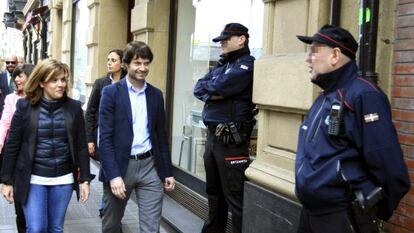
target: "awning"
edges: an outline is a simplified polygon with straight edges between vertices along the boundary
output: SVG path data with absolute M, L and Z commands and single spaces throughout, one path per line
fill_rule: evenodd
M 30 24 L 34 25 L 39 23 L 41 18 L 40 16 L 47 14 L 49 10 L 48 6 L 41 6 L 43 7 L 36 8 L 32 10 L 26 15 L 26 19 L 25 23 L 23 27 L 23 30 L 25 30 L 29 24 Z

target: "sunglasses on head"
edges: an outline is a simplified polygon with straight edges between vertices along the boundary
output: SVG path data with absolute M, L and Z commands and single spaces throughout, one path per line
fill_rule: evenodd
M 9 64 L 13 64 L 13 65 L 17 63 L 14 61 L 7 61 L 4 63 Z

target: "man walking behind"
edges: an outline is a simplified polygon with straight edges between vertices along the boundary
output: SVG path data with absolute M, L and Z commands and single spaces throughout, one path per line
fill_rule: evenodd
M 17 60 L 18 60 L 16 55 L 10 55 L 5 59 L 6 69 L 2 72 L 0 74 L 0 118 L 3 111 L 4 103 L 5 96 L 6 96 L 11 93 L 15 90 L 15 86 L 14 82 L 12 78 L 12 74 L 17 64 Z

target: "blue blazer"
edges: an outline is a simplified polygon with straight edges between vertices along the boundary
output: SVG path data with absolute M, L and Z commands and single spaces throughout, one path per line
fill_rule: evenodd
M 7 80 L 7 72 L 6 70 L 2 72 L 1 71 L 0 78 L 0 117 L 1 117 L 3 110 L 5 97 L 10 93 L 9 86 L 9 84 Z
M 112 179 L 118 177 L 125 177 L 131 151 L 133 137 L 132 114 L 126 78 L 125 78 L 116 83 L 108 86 L 103 89 L 99 107 L 99 152 L 101 156 L 101 168 L 99 176 L 99 180 L 103 182 L 108 182 Z M 145 91 L 146 96 L 148 120 L 148 125 L 152 147 L 155 166 L 158 174 L 163 183 L 166 177 L 172 177 L 172 168 L 168 142 L 168 138 L 166 132 L 166 122 L 163 97 L 162 92 L 158 89 L 147 83 L 147 87 Z

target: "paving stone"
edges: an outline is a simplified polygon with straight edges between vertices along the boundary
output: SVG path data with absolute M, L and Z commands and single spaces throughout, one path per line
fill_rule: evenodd
M 74 191 L 68 210 L 66 214 L 65 223 L 65 233 L 101 233 L 101 220 L 98 215 L 100 215 L 98 211 L 102 196 L 102 183 L 98 181 L 97 176 L 91 183 L 91 195 L 87 203 L 83 204 L 77 201 L 76 195 Z M 17 231 L 15 224 L 15 216 L 14 205 L 7 203 L 5 199 L 1 197 L 0 200 L 0 233 L 16 233 Z M 123 233 L 138 233 L 138 209 L 136 204 L 131 199 L 127 205 L 124 217 L 122 222 Z M 173 232 L 163 222 L 161 225 L 160 233 L 169 233 Z M 92 161 L 91 166 L 91 172 L 97 175 L 99 172 L 98 168 Z

